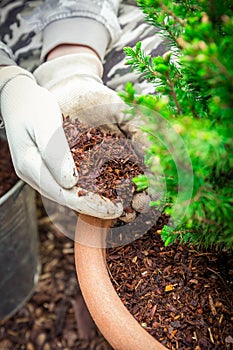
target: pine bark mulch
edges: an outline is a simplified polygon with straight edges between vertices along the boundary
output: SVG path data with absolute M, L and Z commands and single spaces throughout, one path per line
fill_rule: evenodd
M 79 123 L 78 119 L 71 119 L 69 116 L 64 119 L 63 126 L 79 175 L 78 185 L 85 190 L 93 192 L 108 198 L 115 202 L 121 200 L 128 202 L 128 196 L 133 193 L 136 189 L 131 180 L 137 175 L 142 174 L 145 167 L 142 160 L 136 154 L 133 149 L 131 142 L 122 135 L 111 132 L 106 132 L 97 127 L 90 127 Z M 77 195 L 85 195 L 85 191 Z M 118 192 L 118 191 L 120 191 L 120 198 Z
M 169 349 L 189 350 L 224 349 L 233 349 L 233 256 L 226 252 L 216 252 L 204 250 L 197 250 L 193 247 L 173 245 L 165 248 L 158 231 L 154 228 L 145 235 L 131 244 L 109 250 L 107 259 L 113 285 L 123 303 L 139 323 L 153 336 Z

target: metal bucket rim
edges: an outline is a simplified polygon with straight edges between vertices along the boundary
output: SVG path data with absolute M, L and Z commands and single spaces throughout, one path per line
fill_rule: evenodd
M 1 198 L 0 196 L 0 206 L 6 202 L 15 192 L 16 191 L 20 189 L 25 183 L 25 182 L 19 179 L 13 187 L 11 187 L 11 189 L 6 192 Z

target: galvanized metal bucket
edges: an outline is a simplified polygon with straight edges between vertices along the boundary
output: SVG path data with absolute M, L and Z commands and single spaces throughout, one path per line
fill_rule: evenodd
M 20 179 L 11 189 L 0 198 L 0 320 L 10 317 L 29 299 L 33 292 L 38 280 L 39 272 L 39 265 L 38 242 L 36 212 L 35 191 Z

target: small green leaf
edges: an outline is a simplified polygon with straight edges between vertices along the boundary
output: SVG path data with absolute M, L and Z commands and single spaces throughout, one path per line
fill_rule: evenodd
M 163 73 L 169 71 L 169 67 L 167 65 L 163 64 L 158 64 L 156 67 L 156 71 L 161 72 L 159 73 Z
M 141 45 L 142 43 L 140 41 L 136 43 L 136 50 L 135 51 L 137 55 L 141 49 Z
M 135 57 L 135 53 L 133 49 L 130 47 L 124 47 L 124 52 L 125 50 L 126 55 L 130 56 Z

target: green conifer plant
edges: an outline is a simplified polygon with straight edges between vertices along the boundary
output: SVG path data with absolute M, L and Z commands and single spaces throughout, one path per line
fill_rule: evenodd
M 165 211 L 172 217 L 176 217 L 177 209 L 175 204 L 178 196 L 179 179 L 178 168 L 183 172 L 184 183 L 189 182 L 191 168 L 192 173 L 192 191 L 189 203 L 186 196 L 180 199 L 179 205 L 186 209 L 175 225 L 166 225 L 162 231 L 162 237 L 166 245 L 176 242 L 194 244 L 199 246 L 223 248 L 233 248 L 233 225 L 232 214 L 233 198 L 232 194 L 233 184 L 233 144 L 232 140 L 233 92 L 233 8 L 231 1 L 205 0 L 175 0 L 138 0 L 138 4 L 141 8 L 147 21 L 153 26 L 159 27 L 161 34 L 168 46 L 168 52 L 163 56 L 151 57 L 143 49 L 139 41 L 135 48 L 125 47 L 126 62 L 135 71 L 154 86 L 154 94 L 138 95 L 130 81 L 126 86 L 125 91 L 121 95 L 127 103 L 133 105 L 135 110 L 140 108 L 147 119 L 146 126 L 142 129 L 147 133 L 151 146 L 147 149 L 146 162 L 150 167 L 152 174 L 157 175 L 157 170 L 155 159 L 158 159 L 165 175 L 167 191 Z M 177 134 L 184 144 L 191 161 L 191 167 L 187 172 L 187 162 L 177 165 L 178 160 L 174 158 L 166 146 L 166 142 L 162 142 L 164 134 L 158 139 L 158 119 L 154 115 L 158 115 L 175 133 L 170 133 L 170 141 L 182 160 L 183 152 L 172 135 Z M 145 188 L 147 179 L 144 175 L 134 179 L 139 188 Z M 142 108 L 154 111 L 152 113 L 144 113 Z M 159 205 L 155 200 L 151 205 Z

